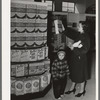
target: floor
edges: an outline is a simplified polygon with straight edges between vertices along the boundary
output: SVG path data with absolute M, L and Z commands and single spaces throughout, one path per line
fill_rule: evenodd
M 91 78 L 87 81 L 86 90 L 86 94 L 85 95 L 80 97 L 80 98 L 75 97 L 75 96 L 73 95 L 77 94 L 78 91 L 80 87 L 79 83 L 77 86 L 77 92 L 74 94 L 73 93 L 69 95 L 64 95 L 64 97 L 60 100 L 96 100 L 96 95 L 95 97 L 96 93 L 96 90 L 95 92 L 96 86 L 95 73 L 95 53 L 92 53 L 92 54 L 91 58 L 92 56 L 91 65 L 92 63 L 91 70 Z M 52 88 L 50 90 L 44 97 L 35 99 L 33 100 L 55 100 L 53 93 Z M 69 89 L 71 82 L 69 78 L 68 80 L 68 84 L 67 82 L 66 90 L 68 90 L 68 87 Z

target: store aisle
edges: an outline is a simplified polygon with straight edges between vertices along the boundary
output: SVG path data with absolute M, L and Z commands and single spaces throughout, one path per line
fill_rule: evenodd
M 91 79 L 87 81 L 86 92 L 85 96 L 81 96 L 80 98 L 75 97 L 73 93 L 69 95 L 65 95 L 64 98 L 60 99 L 63 100 L 96 100 L 95 98 L 96 92 L 95 91 L 96 87 L 95 89 L 96 85 L 95 74 L 95 55 L 93 52 L 92 57 L 93 57 L 92 62 L 92 70 Z M 51 88 L 49 92 L 43 97 L 42 98 L 34 99 L 35 100 L 55 100 L 55 97 L 54 99 L 52 88 Z M 70 85 L 71 82 L 69 78 L 66 89 L 67 91 L 69 86 L 70 88 L 71 83 Z M 76 95 L 80 87 L 78 84 L 77 86 L 76 89 L 77 87 L 77 92 L 75 93 Z

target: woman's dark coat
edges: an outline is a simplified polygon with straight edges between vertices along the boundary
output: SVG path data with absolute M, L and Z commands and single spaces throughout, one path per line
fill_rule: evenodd
M 75 31 L 74 30 L 70 31 L 70 28 L 68 32 L 68 30 L 63 33 L 67 34 L 65 35 L 73 39 L 75 43 L 76 42 L 80 40 L 82 41 L 82 43 L 83 47 L 81 48 L 79 48 L 75 47 L 74 50 L 71 51 L 71 54 L 69 58 L 69 63 L 70 77 L 72 81 L 77 83 L 81 83 L 87 80 L 88 78 L 87 63 L 87 53 L 89 49 L 90 45 L 90 40 L 87 34 L 86 33 L 82 34 L 79 33 Z M 74 31 L 74 36 L 73 34 Z M 72 32 L 72 34 L 70 33 Z

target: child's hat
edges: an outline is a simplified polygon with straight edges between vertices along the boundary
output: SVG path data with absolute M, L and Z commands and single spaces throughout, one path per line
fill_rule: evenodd
M 66 54 L 64 49 L 60 49 L 59 51 L 58 49 L 57 55 L 59 55 L 59 53 L 63 53 L 65 55 Z

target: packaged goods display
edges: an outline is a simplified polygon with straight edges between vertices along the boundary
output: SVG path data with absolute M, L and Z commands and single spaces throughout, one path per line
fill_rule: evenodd
M 23 96 L 28 94 L 37 93 L 41 91 L 41 88 L 45 89 L 48 85 L 50 81 L 49 70 L 50 64 L 50 60 L 47 61 L 48 55 L 47 36 L 47 14 L 47 4 L 45 3 L 34 2 L 34 4 L 32 0 L 31 2 L 24 0 L 25 1 L 16 0 L 12 0 L 11 3 L 11 94 L 13 94 L 17 97 L 19 96 Z M 46 74 L 44 73 L 48 73 L 48 75 Z

